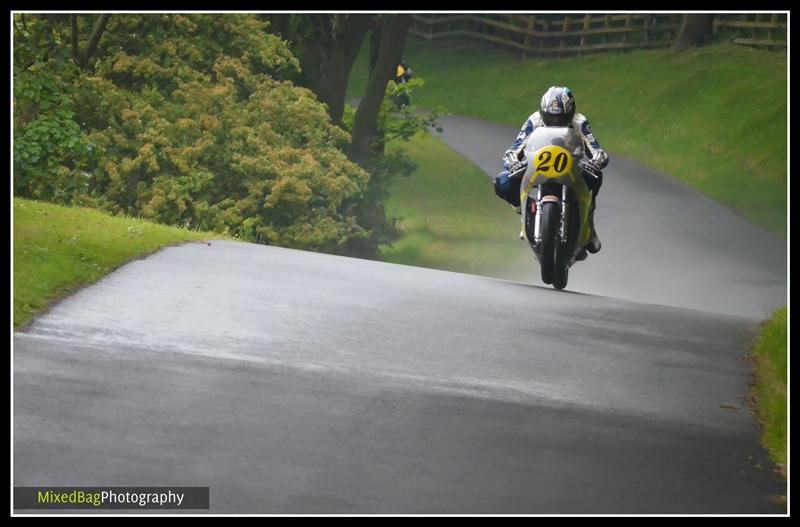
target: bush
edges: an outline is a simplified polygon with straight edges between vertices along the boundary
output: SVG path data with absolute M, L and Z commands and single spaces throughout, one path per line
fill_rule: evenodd
M 285 42 L 265 31 L 267 23 L 251 15 L 139 15 L 117 14 L 112 16 L 93 62 L 82 72 L 71 59 L 69 17 L 14 16 L 14 193 L 25 197 L 94 206 L 161 222 L 228 233 L 246 240 L 305 249 L 341 252 L 370 238 L 370 226 L 363 224 L 354 209 L 367 196 L 369 174 L 346 158 L 341 148 L 350 140 L 349 133 L 331 124 L 325 106 L 309 91 L 284 80 L 300 68 Z M 87 30 L 89 21 L 78 15 L 80 29 Z

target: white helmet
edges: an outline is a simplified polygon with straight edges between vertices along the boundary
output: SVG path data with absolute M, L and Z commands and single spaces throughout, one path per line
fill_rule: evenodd
M 569 126 L 573 118 L 575 111 L 575 101 L 570 89 L 566 87 L 551 86 L 541 98 L 540 107 L 540 114 L 543 121 L 546 126 L 560 126 L 564 127 Z

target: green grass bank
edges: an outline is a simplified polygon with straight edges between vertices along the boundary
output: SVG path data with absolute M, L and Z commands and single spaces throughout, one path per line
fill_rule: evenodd
M 391 195 L 386 204 L 387 215 L 401 218 L 400 227 L 404 236 L 390 247 L 383 247 L 381 254 L 384 261 L 510 279 L 525 279 L 520 270 L 528 269 L 533 274 L 539 271 L 531 252 L 516 236 L 519 231 L 519 216 L 501 200 L 495 197 L 489 178 L 477 167 L 437 139 L 427 134 L 419 134 L 409 143 L 391 144 L 390 149 L 404 149 L 418 166 L 410 177 L 396 178 L 391 184 Z
M 787 447 L 787 373 L 788 361 L 787 334 L 788 312 L 786 306 L 776 311 L 771 318 L 763 323 L 760 333 L 753 346 L 753 356 L 755 364 L 755 382 L 753 388 L 753 395 L 756 405 L 759 420 L 762 426 L 762 444 L 769 452 L 772 459 L 786 477 Z
M 151 253 L 164 246 L 193 240 L 220 239 L 220 235 L 165 226 L 133 218 L 112 216 L 94 209 L 61 206 L 18 198 L 13 199 L 13 281 L 14 327 L 18 328 L 28 322 L 37 314 L 59 299 L 83 286 L 94 282 L 128 261 Z
M 427 107 L 444 106 L 449 112 L 520 127 L 530 113 L 538 109 L 539 99 L 548 86 L 556 84 L 570 86 L 575 94 L 578 111 L 587 114 L 602 145 L 612 153 L 626 156 L 685 182 L 715 200 L 733 207 L 737 212 L 781 237 L 786 237 L 787 203 L 787 55 L 785 51 L 770 51 L 721 43 L 680 53 L 663 50 L 638 51 L 589 55 L 581 58 L 552 59 L 526 58 L 505 50 L 463 41 L 430 41 L 410 36 L 403 55 L 418 77 L 425 79 L 426 85 L 411 96 L 416 104 Z M 351 75 L 350 94 L 360 94 L 366 79 L 366 45 Z

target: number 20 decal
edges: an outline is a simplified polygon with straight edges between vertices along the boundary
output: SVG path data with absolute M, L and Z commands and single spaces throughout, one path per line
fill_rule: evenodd
M 555 145 L 542 148 L 536 153 L 535 158 L 536 161 L 535 166 L 537 172 L 548 178 L 556 177 L 560 177 L 571 173 L 573 162 L 572 157 L 566 149 Z

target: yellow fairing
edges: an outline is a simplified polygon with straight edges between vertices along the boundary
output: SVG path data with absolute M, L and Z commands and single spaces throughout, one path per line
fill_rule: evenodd
M 560 146 L 552 145 L 538 149 L 532 157 L 534 170 L 525 188 L 521 188 L 520 197 L 523 202 L 533 186 L 540 184 L 542 177 L 547 179 L 567 177 L 571 183 L 575 183 L 576 179 L 573 169 L 574 162 L 573 157 L 568 150 Z
M 527 196 L 533 187 L 542 183 L 548 179 L 561 179 L 561 183 L 568 185 L 576 192 L 580 203 L 580 218 L 582 229 L 579 242 L 581 247 L 587 242 L 590 232 L 588 226 L 588 212 L 591 202 L 591 192 L 581 178 L 577 177 L 578 170 L 574 163 L 574 158 L 568 150 L 560 146 L 550 145 L 538 149 L 531 158 L 533 162 L 533 172 L 524 188 L 521 188 L 520 201 L 524 204 Z

